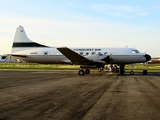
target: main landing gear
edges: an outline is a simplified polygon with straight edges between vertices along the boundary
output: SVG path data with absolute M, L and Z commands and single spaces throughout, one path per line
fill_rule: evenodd
M 83 68 L 79 70 L 78 75 L 80 76 L 84 76 L 86 74 L 90 74 L 90 69 L 86 68 L 88 69 L 83 70 Z M 120 65 L 119 70 L 120 75 L 124 75 L 125 71 L 125 64 L 120 64 L 119 67 Z M 134 70 L 133 72 L 134 68 L 134 64 L 132 64 L 132 70 L 130 71 L 130 75 L 134 75 Z M 104 68 L 100 67 L 98 69 L 99 72 L 103 71 L 103 69 Z M 117 69 L 117 68 L 116 67 L 116 69 Z
M 85 70 L 85 72 L 82 68 L 80 71 L 79 69 L 78 75 L 80 76 L 84 76 L 86 74 L 90 74 L 90 70 L 88 69 Z
M 125 64 L 120 64 L 120 75 L 124 75 L 125 70 L 124 67 L 125 69 Z

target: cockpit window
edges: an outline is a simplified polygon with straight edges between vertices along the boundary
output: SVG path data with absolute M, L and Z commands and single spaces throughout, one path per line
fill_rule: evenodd
M 137 50 L 132 50 L 132 53 L 135 54 L 139 53 L 139 51 Z

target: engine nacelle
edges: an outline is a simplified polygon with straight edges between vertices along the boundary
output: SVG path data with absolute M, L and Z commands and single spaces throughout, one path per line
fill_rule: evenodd
M 85 56 L 86 58 L 94 62 L 95 62 L 104 63 L 102 64 L 108 63 L 110 59 L 109 55 L 99 54 L 93 54 L 95 55 L 91 55 Z

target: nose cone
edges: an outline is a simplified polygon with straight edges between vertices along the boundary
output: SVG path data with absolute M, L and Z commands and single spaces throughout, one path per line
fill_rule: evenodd
M 145 59 L 146 57 L 146 61 L 147 61 L 151 60 L 151 56 L 147 54 L 144 55 Z

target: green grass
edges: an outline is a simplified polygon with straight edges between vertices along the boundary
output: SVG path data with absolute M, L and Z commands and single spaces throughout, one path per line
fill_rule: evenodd
M 79 65 L 75 65 L 63 64 L 44 64 L 28 63 L 0 63 L 0 71 L 58 71 L 56 72 L 61 71 L 65 71 L 74 72 L 78 70 L 79 70 Z M 160 64 L 135 64 L 134 68 L 135 68 L 134 72 L 141 72 L 145 69 L 151 69 L 153 70 L 148 70 L 148 72 L 160 72 Z M 131 69 L 131 65 L 126 65 L 125 68 L 127 69 Z M 126 70 L 126 72 L 128 72 L 131 70 Z M 141 70 L 138 70 L 139 69 Z
M 67 65 L 51 64 L 43 64 L 27 63 L 0 63 L 0 70 L 3 71 L 53 71 L 64 70 L 68 71 L 72 70 L 79 69 L 79 66 L 75 65 Z
M 16 68 L 21 69 L 32 69 L 36 68 L 39 69 L 54 68 L 77 68 L 80 66 L 74 65 L 63 65 L 59 64 L 61 65 L 57 64 L 41 64 L 27 63 L 0 63 L 0 69 L 6 68 L 7 70 L 7 68 L 10 69 L 18 69 Z
M 149 72 L 160 72 L 160 64 L 135 64 L 134 67 L 134 71 L 137 72 L 142 72 L 143 70 L 147 70 Z M 125 71 L 127 72 L 130 72 L 131 67 L 132 69 L 131 65 L 127 65 L 126 64 L 125 69 L 130 69 Z

